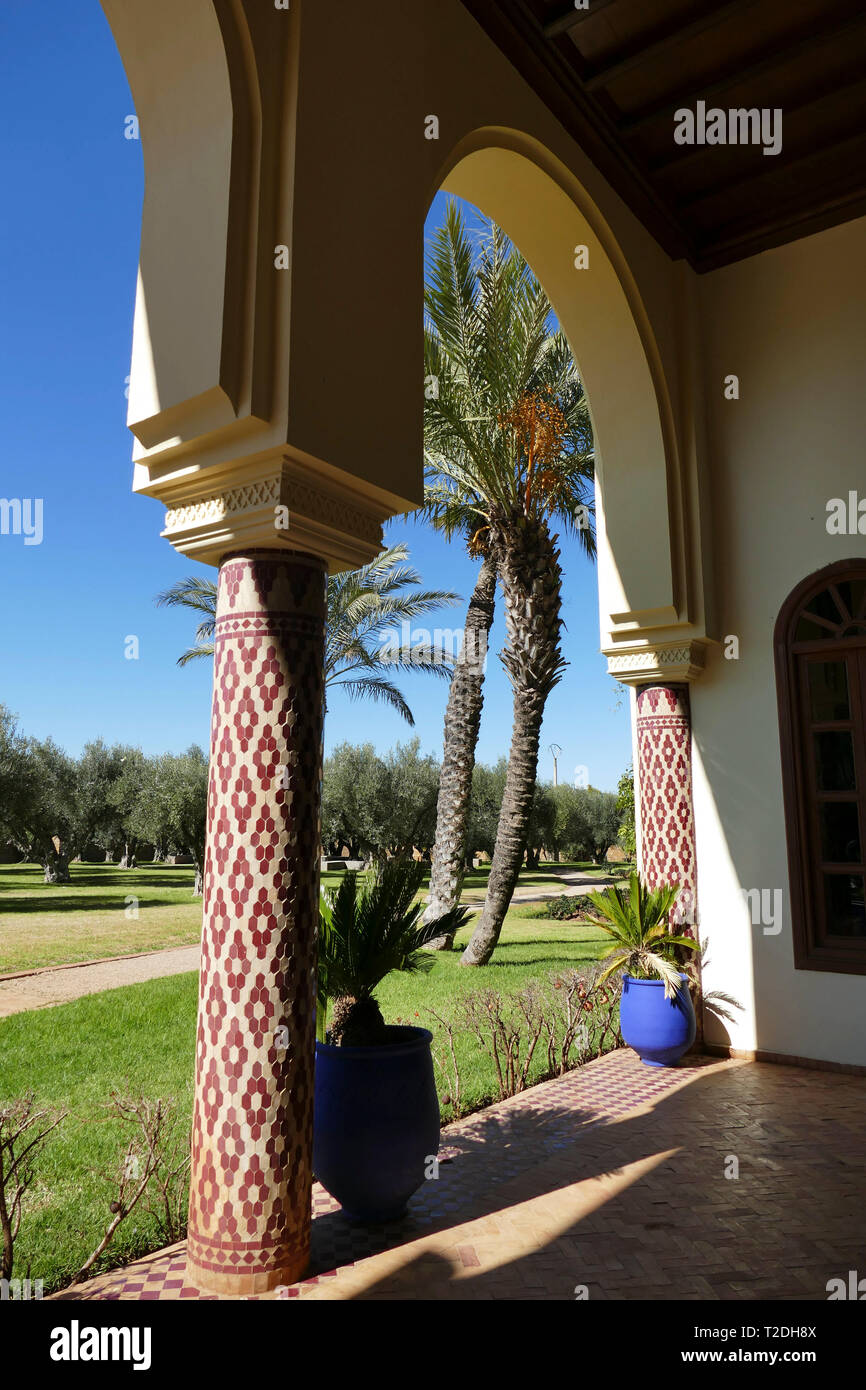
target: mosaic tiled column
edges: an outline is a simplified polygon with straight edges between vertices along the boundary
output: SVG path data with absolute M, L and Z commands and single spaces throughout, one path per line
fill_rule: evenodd
M 664 883 L 678 883 L 682 887 L 672 918 L 682 925 L 696 922 L 696 866 L 691 763 L 691 725 L 688 684 L 655 684 L 638 687 L 636 694 L 636 725 L 638 764 L 636 782 L 641 834 L 641 865 L 643 876 L 652 888 Z
M 292 552 L 252 551 L 226 558 L 221 565 L 217 610 L 202 951 L 196 1061 L 187 1278 L 201 1289 L 227 1294 L 255 1293 L 298 1279 L 309 1257 L 315 1009 L 315 961 L 318 891 L 325 595 L 325 563 Z

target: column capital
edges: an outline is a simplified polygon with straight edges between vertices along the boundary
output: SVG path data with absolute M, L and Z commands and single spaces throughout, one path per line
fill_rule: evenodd
M 227 553 L 249 549 L 288 550 L 312 554 L 325 560 L 332 572 L 358 567 L 372 560 L 383 549 L 382 524 L 394 511 L 392 500 L 339 471 L 303 461 L 284 448 L 236 464 L 204 469 L 186 477 L 177 477 L 159 487 L 147 488 L 167 505 L 163 535 L 182 554 L 216 566 Z
M 651 645 L 644 643 L 639 646 L 604 650 L 608 663 L 608 672 L 618 681 L 633 686 L 660 683 L 693 682 L 703 671 L 708 642 L 701 639 L 687 639 L 680 642 Z

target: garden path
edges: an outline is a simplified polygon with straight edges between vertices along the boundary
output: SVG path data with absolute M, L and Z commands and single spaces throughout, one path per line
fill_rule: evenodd
M 26 1011 L 62 1004 L 89 994 L 196 970 L 199 964 L 200 946 L 196 944 L 133 955 L 52 967 L 0 976 L 0 1018 Z M 574 896 L 606 887 L 609 881 L 589 878 L 581 871 L 563 871 L 561 877 L 565 891 L 552 890 L 541 892 L 529 888 L 516 891 L 512 899 L 512 904 L 529 904 L 563 896 Z M 466 898 L 473 912 L 482 910 L 483 898 L 475 902 Z

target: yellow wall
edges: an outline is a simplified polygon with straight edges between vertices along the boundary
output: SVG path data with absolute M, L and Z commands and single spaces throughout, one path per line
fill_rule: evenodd
M 773 628 L 784 599 L 801 579 L 835 560 L 866 556 L 866 536 L 838 537 L 826 533 L 826 502 L 857 488 L 866 497 L 866 383 L 866 219 L 860 219 L 723 269 L 699 279 L 720 632 L 740 637 L 739 660 L 725 660 L 722 647 L 713 651 L 705 675 L 692 686 L 699 897 L 702 931 L 712 939 L 709 986 L 728 989 L 750 1007 L 731 1036 L 737 1046 L 866 1065 L 866 977 L 794 970 L 773 652 Z M 750 924 L 739 889 L 782 889 L 782 932 L 773 936 Z M 740 400 L 725 401 L 722 383 L 728 373 L 739 375 Z

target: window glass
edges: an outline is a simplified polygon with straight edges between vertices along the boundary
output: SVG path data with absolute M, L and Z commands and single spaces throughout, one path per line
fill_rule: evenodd
M 864 901 L 864 881 L 861 875 L 824 874 L 828 936 L 866 937 L 866 905 Z
M 819 662 L 808 663 L 809 690 L 811 719 L 815 722 L 827 722 L 849 719 L 850 715 L 847 672 L 847 667 L 845 661 L 827 662 Z
M 798 621 L 794 636 L 795 641 L 833 640 L 835 633 L 831 630 L 811 620 L 804 614 Z
M 866 559 L 832 565 L 794 590 L 781 610 L 777 626 L 776 665 L 779 686 L 786 823 L 789 850 L 791 918 L 796 969 L 820 969 L 866 975 Z
M 835 624 L 841 623 L 842 616 L 834 599 L 829 589 L 824 589 L 805 605 L 805 612 L 818 616 Z
M 861 855 L 858 804 L 854 801 L 822 803 L 819 808 L 819 817 L 822 844 L 821 848 L 823 861 L 831 863 L 861 862 Z
M 847 731 L 827 731 L 814 734 L 817 782 L 819 791 L 851 791 L 856 789 L 852 734 Z
M 866 614 L 866 579 L 852 579 L 840 582 L 836 586 L 838 592 L 852 619 Z

